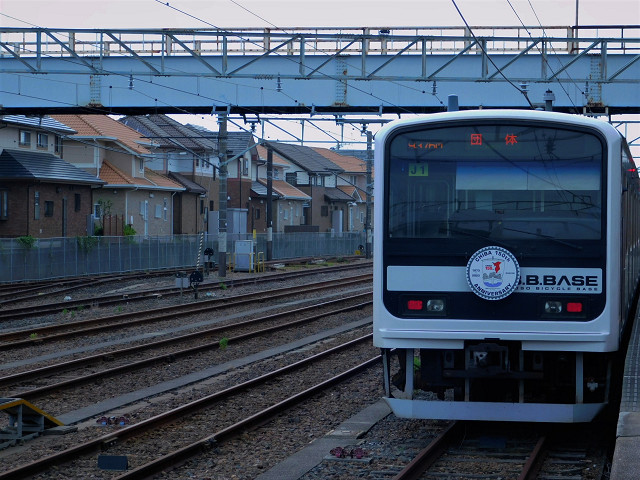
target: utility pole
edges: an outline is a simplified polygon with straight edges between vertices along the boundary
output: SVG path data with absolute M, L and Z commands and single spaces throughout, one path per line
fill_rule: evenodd
M 273 178 L 273 149 L 267 144 L 267 194 L 266 215 L 267 237 L 267 261 L 272 260 L 273 253 L 272 222 L 272 194 L 273 188 L 272 184 Z
M 219 124 L 218 145 L 220 165 L 219 168 L 219 216 L 218 239 L 218 277 L 226 277 L 227 261 L 227 165 L 227 112 L 225 111 L 219 115 L 218 120 Z
M 371 230 L 371 215 L 372 181 L 372 174 L 373 152 L 372 147 L 373 135 L 371 131 L 367 129 L 366 131 L 367 139 L 367 150 L 366 173 L 366 204 L 365 227 L 366 246 L 365 247 L 365 258 L 370 259 L 372 254 L 371 249 L 372 249 Z

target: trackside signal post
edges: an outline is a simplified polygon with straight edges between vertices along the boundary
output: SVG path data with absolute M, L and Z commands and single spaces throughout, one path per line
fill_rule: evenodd
M 268 145 L 267 152 L 267 210 L 266 214 L 267 228 L 267 260 L 272 260 L 273 245 L 272 222 L 272 194 L 273 188 L 272 184 L 273 180 L 273 149 Z
M 371 226 L 371 209 L 372 173 L 373 153 L 372 146 L 373 136 L 371 130 L 366 130 L 367 138 L 367 151 L 366 174 L 366 205 L 365 228 L 366 245 L 365 252 L 365 258 L 371 258 L 372 243 Z

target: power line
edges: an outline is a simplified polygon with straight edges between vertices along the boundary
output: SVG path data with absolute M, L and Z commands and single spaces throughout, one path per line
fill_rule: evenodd
M 535 107 L 529 98 L 527 92 L 523 89 L 514 84 L 502 71 L 488 54 L 484 46 L 477 38 L 457 5 L 455 0 L 451 0 L 454 6 L 461 18 L 466 27 L 476 43 L 483 52 L 485 56 L 496 69 L 501 76 L 513 87 L 521 93 L 525 98 L 532 109 Z
M 560 80 L 555 74 L 553 67 L 549 63 L 548 59 L 543 55 L 539 47 L 536 44 L 536 48 L 541 55 L 542 59 L 550 70 L 551 70 L 559 85 L 565 94 L 565 95 L 577 113 L 580 113 L 579 110 L 571 98 L 569 94 Z M 531 33 L 522 20 L 512 4 L 510 0 L 506 0 L 512 10 L 531 39 L 533 38 Z M 542 30 L 544 36 L 547 37 L 546 32 L 539 19 L 537 13 L 532 5 L 530 0 L 527 0 Z M 584 95 L 584 94 L 572 78 L 567 74 L 578 90 Z M 551 47 L 555 54 L 556 53 L 553 47 L 553 43 L 549 43 Z

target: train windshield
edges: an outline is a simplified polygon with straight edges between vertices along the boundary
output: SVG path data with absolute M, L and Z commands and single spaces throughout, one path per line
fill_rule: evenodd
M 431 128 L 402 132 L 393 138 L 386 153 L 388 173 L 387 235 L 391 238 L 458 238 L 476 236 L 489 239 L 522 240 L 556 239 L 563 240 L 596 240 L 602 237 L 603 194 L 602 179 L 604 149 L 602 140 L 590 132 L 546 125 L 545 124 L 498 123 Z

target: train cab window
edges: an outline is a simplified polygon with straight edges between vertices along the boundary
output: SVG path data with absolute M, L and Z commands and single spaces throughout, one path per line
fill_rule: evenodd
M 462 238 L 477 237 L 531 241 L 554 239 L 596 240 L 601 238 L 604 195 L 603 188 L 603 146 L 599 137 L 588 132 L 545 126 L 495 124 L 436 128 L 399 134 L 393 139 L 388 150 L 388 177 L 387 238 Z

